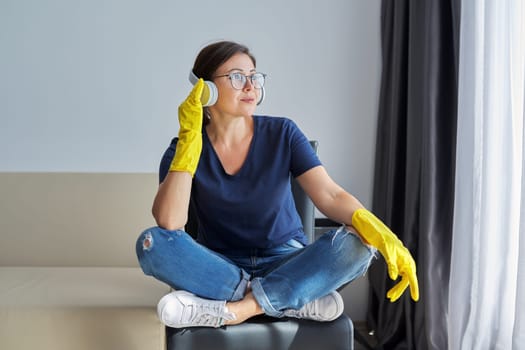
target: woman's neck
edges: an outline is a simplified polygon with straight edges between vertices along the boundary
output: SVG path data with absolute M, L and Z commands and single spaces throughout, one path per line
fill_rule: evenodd
M 213 145 L 220 144 L 229 147 L 233 147 L 252 137 L 253 133 L 253 118 L 250 116 L 230 117 L 222 115 L 212 116 L 209 123 L 206 127 L 206 131 L 209 138 Z
M 216 118 L 212 118 L 206 128 L 206 132 L 214 150 L 221 163 L 224 170 L 227 174 L 233 175 L 238 173 L 242 167 L 249 153 L 250 145 L 252 141 L 254 133 L 254 124 L 253 117 L 241 117 L 226 119 Z

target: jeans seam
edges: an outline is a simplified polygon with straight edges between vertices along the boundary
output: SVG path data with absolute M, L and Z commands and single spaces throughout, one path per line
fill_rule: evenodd
M 237 287 L 236 287 L 231 300 L 234 301 L 240 300 L 244 297 L 246 289 L 247 289 L 248 283 L 250 280 L 250 276 L 247 272 L 242 269 L 240 269 L 241 273 L 241 278 L 239 283 Z
M 261 278 L 256 278 L 251 281 L 252 292 L 255 298 L 265 313 L 267 315 L 275 317 L 282 317 L 283 313 L 276 310 L 271 304 L 262 286 L 261 281 L 260 283 Z

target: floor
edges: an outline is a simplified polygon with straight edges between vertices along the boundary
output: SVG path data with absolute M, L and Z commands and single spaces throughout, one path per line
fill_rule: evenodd
M 376 342 L 373 336 L 374 335 L 370 335 L 365 322 L 354 322 L 354 350 L 372 350 L 376 344 Z

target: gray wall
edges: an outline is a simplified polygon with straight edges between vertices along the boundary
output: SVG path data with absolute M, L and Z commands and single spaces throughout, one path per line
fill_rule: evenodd
M 323 2 L 308 0 L 271 0 L 255 2 L 202 0 L 198 1 L 93 0 L 89 1 L 53 0 L 0 0 L 0 172 L 152 173 L 157 171 L 160 156 L 178 129 L 176 109 L 191 88 L 187 76 L 197 52 L 206 44 L 217 39 L 232 39 L 248 45 L 257 57 L 259 70 L 268 73 L 267 98 L 257 113 L 288 116 L 296 121 L 308 137 L 320 141 L 320 157 L 333 178 L 369 207 L 371 199 L 377 105 L 381 69 L 379 28 L 380 0 L 328 0 Z

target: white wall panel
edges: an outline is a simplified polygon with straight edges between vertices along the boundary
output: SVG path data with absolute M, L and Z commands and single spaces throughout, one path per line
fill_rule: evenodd
M 366 203 L 370 198 L 380 71 L 379 0 L 369 1 L 328 0 L 324 2 L 295 0 L 286 2 L 274 0 L 247 3 L 237 0 L 218 2 L 213 0 L 187 1 L 98 0 L 92 1 L 45 0 L 2 0 L 0 6 L 0 171 L 113 172 L 155 172 L 162 152 L 178 129 L 176 113 L 178 105 L 191 89 L 186 77 L 196 54 L 205 44 L 218 39 L 231 39 L 247 44 L 257 57 L 259 69 L 268 73 L 267 99 L 257 112 L 272 115 L 284 115 L 294 119 L 308 136 L 320 140 L 320 156 L 334 178 Z

